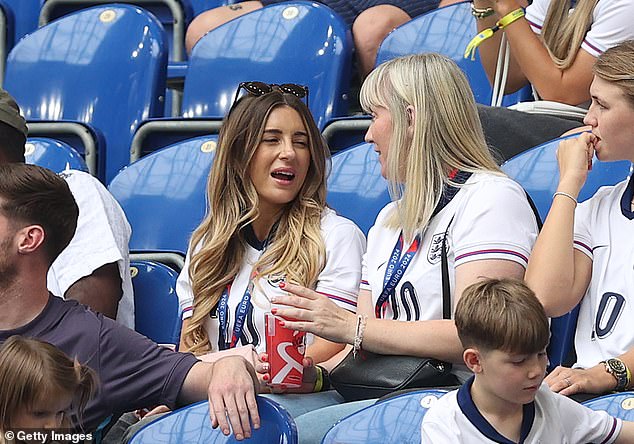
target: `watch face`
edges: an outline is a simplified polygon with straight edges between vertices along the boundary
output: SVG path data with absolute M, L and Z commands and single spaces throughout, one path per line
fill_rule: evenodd
M 611 359 L 607 361 L 607 362 L 612 370 L 617 373 L 625 373 L 626 369 L 624 365 L 620 360 L 615 359 Z

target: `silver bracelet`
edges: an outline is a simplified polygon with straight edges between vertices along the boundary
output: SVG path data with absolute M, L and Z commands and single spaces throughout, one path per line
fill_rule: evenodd
M 472 14 L 476 19 L 480 20 L 493 15 L 495 13 L 494 9 L 490 7 L 482 8 L 477 8 L 472 2 L 471 4 L 471 10 Z
M 558 195 L 564 196 L 570 199 L 574 202 L 575 206 L 576 207 L 578 203 L 576 198 L 570 194 L 565 192 L 559 191 L 558 191 L 553 194 L 553 199 Z
M 356 358 L 358 352 L 361 348 L 365 329 L 367 322 L 367 315 L 358 315 L 357 319 L 357 323 L 356 327 L 352 353 L 353 353 L 353 358 Z

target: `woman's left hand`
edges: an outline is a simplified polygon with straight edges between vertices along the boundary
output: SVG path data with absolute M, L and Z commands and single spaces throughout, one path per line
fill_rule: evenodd
M 614 390 L 616 383 L 615 378 L 606 371 L 602 363 L 588 369 L 574 368 L 570 368 L 559 366 L 554 369 L 545 379 L 552 391 L 568 396 L 578 393 L 583 393 L 602 394 Z
M 271 309 L 272 314 L 283 318 L 286 327 L 295 330 L 308 332 L 333 342 L 350 344 L 354 342 L 357 315 L 338 306 L 326 296 L 304 287 L 288 283 L 282 283 L 279 287 L 290 294 L 286 296 L 275 296 L 271 301 L 272 303 L 286 306 L 290 308 L 281 308 L 275 307 Z

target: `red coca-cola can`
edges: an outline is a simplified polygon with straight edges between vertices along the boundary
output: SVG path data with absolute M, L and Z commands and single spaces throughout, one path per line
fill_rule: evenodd
M 265 316 L 266 344 L 266 351 L 268 355 L 270 366 L 270 373 L 271 379 L 268 385 L 274 387 L 282 387 L 291 388 L 300 387 L 302 383 L 303 373 L 303 360 L 305 348 L 305 332 L 299 332 L 283 327 L 280 323 L 280 319 L 274 316 L 269 312 Z

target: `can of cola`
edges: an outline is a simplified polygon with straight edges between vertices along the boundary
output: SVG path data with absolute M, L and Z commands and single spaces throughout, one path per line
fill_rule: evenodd
M 303 373 L 303 360 L 305 348 L 305 332 L 300 332 L 292 330 L 280 325 L 280 319 L 269 313 L 265 313 L 265 319 L 266 341 L 266 350 L 269 359 L 271 380 L 268 385 L 274 387 L 293 388 L 300 387 L 302 383 Z

